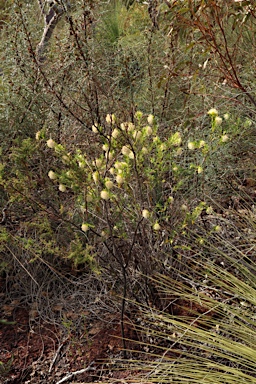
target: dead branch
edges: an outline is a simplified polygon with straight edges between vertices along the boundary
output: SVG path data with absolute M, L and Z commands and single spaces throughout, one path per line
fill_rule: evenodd
M 64 342 L 60 344 L 56 352 L 50 365 L 48 373 L 49 372 L 50 374 L 56 362 L 59 357 L 60 353 L 63 348 L 63 347 L 67 342 L 69 339 L 69 337 L 68 337 L 63 341 Z
M 67 381 L 77 375 L 81 374 L 90 370 L 94 370 L 96 368 L 92 368 L 92 366 L 94 363 L 94 361 L 90 363 L 89 366 L 83 369 L 73 372 L 70 373 L 56 383 L 57 384 L 61 384 Z

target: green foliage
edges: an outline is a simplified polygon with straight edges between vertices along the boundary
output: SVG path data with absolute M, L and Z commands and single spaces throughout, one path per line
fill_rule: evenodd
M 208 202 L 190 203 L 190 199 L 199 195 L 199 189 L 192 190 L 195 177 L 198 185 L 203 185 L 205 194 L 210 161 L 213 154 L 219 158 L 228 142 L 222 139 L 223 131 L 216 127 L 216 119 L 212 118 L 210 141 L 184 141 L 181 132 L 177 131 L 161 138 L 156 118 L 152 115 L 144 116 L 142 112 L 136 111 L 132 122 L 120 122 L 115 115 L 106 115 L 106 126 L 95 123 L 92 127 L 91 138 L 94 143 L 88 152 L 77 149 L 72 151 L 52 139 L 45 140 L 45 129 L 36 133 L 35 138 L 20 139 L 3 158 L 2 187 L 5 194 L 2 205 L 8 204 L 8 215 L 15 215 L 18 221 L 19 229 L 17 234 L 15 224 L 1 233 L 5 239 L 2 243 L 4 257 L 2 261 L 3 268 L 7 268 L 13 258 L 24 266 L 27 273 L 32 276 L 30 271 L 34 263 L 43 263 L 53 256 L 57 264 L 62 265 L 63 260 L 75 269 L 103 275 L 109 272 L 120 279 L 121 270 L 125 269 L 126 279 L 132 279 L 133 268 L 138 268 L 146 274 L 159 270 L 167 255 L 162 251 L 155 257 L 154 247 L 161 242 L 171 244 L 183 229 L 195 224 L 203 211 L 208 209 Z M 215 172 L 221 173 L 222 169 L 217 170 L 215 162 Z M 149 251 L 144 255 L 145 246 Z M 129 294 L 137 291 L 133 288 Z
M 105 35 L 107 40 L 111 45 L 113 44 L 117 44 L 119 39 L 123 35 L 124 31 L 125 10 L 121 3 L 117 1 L 113 1 L 110 7 L 102 21 L 103 23 L 103 31 Z
M 14 360 L 13 356 L 5 363 L 4 364 L 1 360 L 0 363 L 0 377 L 4 378 L 7 377 L 12 367 L 13 361 Z
M 71 259 L 75 266 L 75 267 L 79 267 L 80 264 L 85 265 L 83 264 L 88 264 L 91 271 L 99 274 L 100 272 L 98 266 L 95 261 L 95 255 L 92 250 L 94 250 L 92 246 L 88 244 L 84 245 L 81 241 L 78 236 L 75 237 L 77 238 L 73 240 L 70 245 L 70 251 L 67 257 L 69 259 Z
M 225 150 L 229 157 L 229 141 L 232 141 L 232 130 L 228 136 L 225 128 L 221 129 L 222 119 L 213 108 L 208 113 L 211 119 L 208 140 L 199 140 L 184 142 L 180 132 L 173 132 L 161 139 L 157 122 L 153 115 L 144 116 L 142 112 L 136 111 L 133 122 L 119 122 L 114 114 L 106 116 L 106 128 L 95 123 L 91 128 L 102 148 L 97 148 L 97 156 L 84 152 L 78 149 L 71 153 L 62 145 L 57 143 L 52 139 L 48 139 L 46 143 L 56 157 L 56 166 L 48 171 L 48 176 L 63 195 L 72 195 L 72 204 L 65 209 L 67 215 L 75 220 L 75 225 L 79 227 L 87 244 L 78 240 L 72 242 L 71 251 L 68 258 L 73 259 L 76 265 L 86 262 L 92 262 L 88 258 L 88 250 L 99 254 L 100 244 L 105 244 L 111 259 L 121 265 L 129 265 L 135 261 L 146 272 L 144 260 L 134 259 L 135 237 L 152 249 L 155 235 L 161 241 L 160 230 L 164 231 L 164 241 L 169 244 L 183 229 L 194 225 L 200 218 L 203 211 L 210 212 L 209 202 L 202 201 L 191 205 L 191 199 L 211 195 L 216 187 L 217 180 L 213 180 L 212 159 L 216 158 L 214 165 L 214 173 L 220 178 L 225 172 L 222 167 L 226 157 Z M 118 250 L 117 242 L 124 241 L 127 255 L 124 260 L 124 255 Z M 38 132 L 39 143 L 43 143 L 40 132 Z M 217 159 L 222 157 L 219 167 Z M 155 264 L 154 257 L 150 261 Z M 112 253 L 112 247 L 117 249 Z M 99 266 L 104 269 L 104 263 Z M 159 263 L 161 258 L 159 253 Z
M 255 145 L 254 118 L 256 102 L 253 91 L 255 83 L 254 73 L 255 41 L 254 24 L 255 6 L 246 1 L 156 1 L 145 4 L 141 1 L 74 2 L 53 32 L 44 63 L 39 63 L 36 52 L 44 31 L 44 19 L 38 13 L 37 2 L 0 2 L 5 28 L 1 29 L 1 47 L 0 106 L 1 110 L 0 215 L 0 272 L 12 274 L 25 285 L 24 275 L 29 276 L 34 292 L 43 297 L 41 285 L 50 290 L 51 279 L 55 283 L 73 274 L 94 277 L 103 291 L 114 290 L 120 295 L 134 297 L 142 302 L 155 302 L 154 283 L 147 278 L 157 273 L 189 280 L 200 269 L 209 276 L 211 286 L 222 284 L 223 302 L 204 297 L 200 299 L 207 308 L 217 307 L 219 316 L 224 317 L 226 309 L 234 318 L 234 341 L 228 329 L 233 325 L 227 321 L 213 323 L 211 333 L 190 323 L 167 317 L 165 323 L 170 322 L 186 335 L 178 340 L 185 349 L 183 360 L 164 367 L 159 376 L 155 375 L 152 380 L 161 381 L 165 369 L 170 383 L 171 367 L 179 376 L 185 362 L 192 382 L 196 380 L 190 367 L 192 363 L 199 369 L 195 351 L 199 349 L 204 371 L 211 366 L 211 382 L 224 382 L 238 370 L 234 359 L 242 355 L 229 355 L 230 347 L 245 349 L 245 359 L 241 364 L 250 366 L 251 343 L 247 338 L 241 339 L 243 326 L 245 336 L 251 326 L 249 309 L 242 313 L 241 304 L 227 303 L 225 292 L 243 297 L 241 301 L 248 302 L 245 291 L 253 293 L 250 283 L 244 287 L 239 276 L 244 273 L 251 282 L 250 266 L 246 264 L 246 272 L 239 264 L 238 275 L 218 269 L 214 260 L 224 257 L 232 267 L 242 254 L 241 265 L 246 257 L 244 249 L 254 247 L 254 237 L 250 244 L 245 242 L 245 233 L 252 238 L 255 231 L 255 221 L 252 208 L 256 192 L 243 187 L 247 178 L 255 180 Z M 170 280 L 179 295 L 198 304 L 198 291 L 187 290 L 187 285 Z M 244 223 L 243 208 L 250 212 L 250 233 Z M 223 349 L 229 357 L 229 370 L 221 361 Z M 239 214 L 233 221 L 227 217 L 234 207 Z M 237 377 L 245 375 L 250 376 L 243 367 Z M 212 353 L 217 338 L 221 347 Z M 208 353 L 214 355 L 213 362 L 206 359 Z M 216 375 L 218 370 L 224 375 L 222 381 Z M 225 225 L 229 228 L 225 233 L 227 241 L 222 236 Z M 158 330 L 165 343 L 164 330 Z M 232 282 L 231 287 L 225 285 L 227 278 Z M 24 286 L 27 298 L 36 294 L 28 293 Z M 198 372 L 197 382 L 203 380 Z M 207 346 L 207 336 L 212 343 Z M 224 330 L 217 333 L 217 326 Z

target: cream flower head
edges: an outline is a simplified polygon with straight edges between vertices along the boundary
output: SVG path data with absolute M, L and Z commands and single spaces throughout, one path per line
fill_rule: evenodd
M 87 232 L 89 229 L 89 225 L 85 223 L 84 222 L 81 226 L 81 228 L 83 232 Z
M 154 121 L 154 117 L 151 113 L 150 116 L 149 114 L 147 120 L 150 125 L 152 125 Z
M 143 218 L 148 219 L 150 216 L 150 212 L 146 209 L 145 208 L 142 212 L 142 214 Z
M 104 200 L 109 200 L 110 196 L 108 191 L 106 190 L 102 190 L 100 194 L 101 198 Z
M 48 139 L 46 143 L 48 147 L 52 149 L 56 146 L 56 143 L 53 139 L 49 139 L 49 141 Z
M 213 108 L 212 108 L 206 113 L 209 115 L 213 117 L 215 117 L 219 114 L 218 113 L 217 109 Z

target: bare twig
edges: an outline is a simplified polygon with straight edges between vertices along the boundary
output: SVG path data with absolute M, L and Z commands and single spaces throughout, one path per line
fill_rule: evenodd
M 11 254 L 14 258 L 20 265 L 30 277 L 34 282 L 38 287 L 39 285 L 38 283 L 31 274 L 21 262 L 12 251 L 6 244 L 5 246 L 6 248 Z
M 92 366 L 94 363 L 94 361 L 90 363 L 89 366 L 85 368 L 78 371 L 72 372 L 67 375 L 63 378 L 57 382 L 55 383 L 57 384 L 61 384 L 67 381 L 75 376 L 86 372 L 90 370 L 95 370 L 95 368 L 92 368 Z
M 44 14 L 44 5 L 42 1 L 43 0 L 38 0 L 39 7 L 41 11 L 42 14 Z
M 60 344 L 56 352 L 50 365 L 48 373 L 49 372 L 50 374 L 52 370 L 54 365 L 56 362 L 63 347 L 66 343 L 69 338 L 68 336 L 63 342 L 63 343 Z
M 6 212 L 8 208 L 9 204 L 9 203 L 8 201 L 6 205 L 2 210 L 2 218 L 0 222 L 0 224 L 5 224 L 6 220 Z

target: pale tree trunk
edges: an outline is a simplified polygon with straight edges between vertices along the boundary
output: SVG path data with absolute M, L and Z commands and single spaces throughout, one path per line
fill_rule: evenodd
M 43 63 L 45 61 L 46 57 L 45 51 L 55 28 L 61 17 L 68 10 L 69 6 L 67 3 L 61 0 L 55 1 L 57 0 L 49 1 L 37 0 L 41 11 L 41 13 L 44 18 L 44 28 L 41 40 L 37 47 L 37 58 L 39 63 Z

